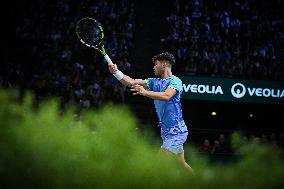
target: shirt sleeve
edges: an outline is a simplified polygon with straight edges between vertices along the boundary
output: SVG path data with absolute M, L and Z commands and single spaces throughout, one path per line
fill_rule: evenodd
M 171 79 L 170 83 L 168 87 L 176 89 L 177 91 L 181 93 L 183 90 L 182 82 L 178 77 L 175 77 L 171 78 Z
M 147 87 L 150 88 L 148 89 L 152 91 L 153 89 L 153 85 L 155 78 L 150 78 L 146 79 L 146 81 Z

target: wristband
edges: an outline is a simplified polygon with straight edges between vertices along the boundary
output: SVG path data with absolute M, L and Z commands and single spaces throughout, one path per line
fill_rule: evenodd
M 117 80 L 121 80 L 123 78 L 124 74 L 119 70 L 118 70 L 113 74 L 114 76 L 114 78 L 115 76 Z

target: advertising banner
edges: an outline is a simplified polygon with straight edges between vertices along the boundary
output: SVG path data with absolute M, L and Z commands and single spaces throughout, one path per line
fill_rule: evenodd
M 252 80 L 241 80 L 237 79 L 217 78 L 205 77 L 183 76 L 178 76 L 183 82 L 183 98 L 188 99 L 208 100 L 219 101 L 244 102 L 258 103 L 279 104 L 284 105 L 284 81 L 274 81 Z

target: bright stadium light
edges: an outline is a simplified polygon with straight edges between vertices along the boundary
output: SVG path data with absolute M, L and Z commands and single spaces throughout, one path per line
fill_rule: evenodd
M 214 111 L 212 112 L 211 113 L 212 116 L 216 116 L 218 114 Z

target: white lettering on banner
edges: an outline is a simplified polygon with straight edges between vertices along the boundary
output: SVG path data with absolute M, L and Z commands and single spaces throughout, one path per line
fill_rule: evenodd
M 272 97 L 275 97 L 280 96 L 280 97 L 284 96 L 283 94 L 284 90 L 283 89 L 281 96 L 280 94 L 280 90 L 277 90 L 277 94 L 274 94 L 274 89 L 272 89 Z
M 263 88 L 263 96 L 265 97 L 269 97 L 271 93 L 269 89 L 265 88 L 264 90 Z
M 272 88 L 272 95 L 271 93 L 272 97 L 276 97 L 279 96 L 280 92 L 278 89 L 277 94 L 274 94 L 274 90 Z
M 216 95 L 218 93 L 223 94 L 223 92 L 221 86 L 218 86 L 215 92 Z
M 193 84 L 191 87 L 191 91 L 195 93 L 197 92 L 197 85 Z M 189 86 L 190 86 L 190 85 L 189 84 Z
M 245 96 L 246 90 L 247 89 L 249 96 L 267 97 L 280 98 L 284 96 L 284 90 L 277 89 L 261 88 L 251 88 L 247 87 L 247 88 L 241 83 L 236 83 L 232 86 L 231 91 L 232 95 L 237 98 L 241 98 Z M 240 89 L 235 90 L 236 86 L 241 87 L 241 91 Z
M 198 89 L 198 93 L 205 93 L 206 90 L 204 85 L 199 85 L 197 89 Z
M 202 93 L 215 94 L 223 94 L 223 90 L 222 90 L 221 86 L 216 86 L 218 87 L 214 86 L 204 85 L 191 84 L 193 85 L 190 84 L 186 85 L 187 84 L 183 84 L 183 88 L 185 92 L 189 92 L 189 91 L 193 93 L 199 93 L 204 94 Z
M 256 89 L 257 88 L 252 88 L 251 90 L 251 88 L 247 88 L 250 96 L 252 96 L 254 93 Z
M 256 93 L 256 96 L 262 96 L 262 89 L 261 88 L 257 88 L 256 91 L 255 95 Z
M 190 88 L 190 85 L 183 84 L 183 88 L 184 92 L 188 92 Z
M 264 96 L 265 97 L 269 97 L 280 98 L 284 96 L 284 90 L 282 90 L 282 91 L 278 89 L 279 90 L 264 88 L 265 89 L 261 88 L 247 88 L 250 96 L 251 96 L 255 95 L 260 97 Z M 279 93 L 281 92 L 281 94 Z

